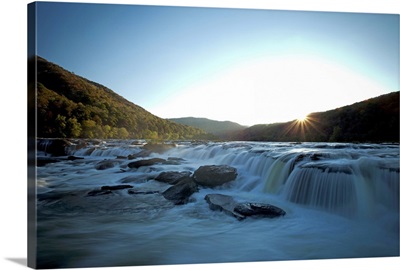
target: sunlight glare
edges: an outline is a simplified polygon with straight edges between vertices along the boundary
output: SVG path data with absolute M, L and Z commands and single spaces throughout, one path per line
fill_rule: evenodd
M 342 66 L 311 57 L 303 56 L 287 56 L 285 57 L 274 57 L 248 61 L 235 66 L 225 71 L 197 82 L 177 91 L 175 97 L 164 100 L 162 104 L 150 109 L 157 114 L 167 118 L 188 116 L 203 117 L 215 120 L 229 120 L 245 125 L 263 124 L 290 121 L 294 119 L 306 119 L 305 117 L 299 118 L 299 115 L 306 115 L 306 113 L 324 111 L 351 104 L 381 94 L 382 86 L 354 71 Z
M 297 121 L 301 122 L 305 122 L 308 118 L 308 115 L 301 115 L 301 116 L 297 118 Z

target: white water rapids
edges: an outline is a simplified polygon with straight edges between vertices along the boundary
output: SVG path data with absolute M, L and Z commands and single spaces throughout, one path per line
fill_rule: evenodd
M 284 143 L 231 142 L 219 143 L 196 143 L 182 142 L 162 154 L 153 153 L 148 157 L 141 157 L 137 159 L 158 157 L 175 161 L 168 164 L 162 164 L 131 169 L 126 165 L 133 161 L 122 157 L 141 152 L 141 146 L 130 141 L 106 141 L 96 145 L 88 145 L 78 150 L 72 144 L 68 154 L 84 159 L 69 160 L 65 158 L 60 161 L 37 167 L 38 268 L 177 264 L 186 263 L 231 262 L 395 256 L 399 255 L 399 145 L 307 143 L 298 144 Z M 200 188 L 185 205 L 174 205 L 159 194 L 130 194 L 125 190 L 119 190 L 107 195 L 97 196 L 87 196 L 88 192 L 106 185 L 130 184 L 140 191 L 162 191 L 171 186 L 154 180 L 159 173 L 165 171 L 194 171 L 201 165 L 225 165 L 235 167 L 238 173 L 236 180 L 216 188 Z M 240 221 L 222 212 L 210 210 L 204 196 L 211 193 L 228 194 L 238 200 L 273 204 L 285 210 L 287 215 L 277 218 L 250 218 Z M 113 167 L 102 170 L 96 169 L 96 165 L 103 160 L 113 160 Z M 38 152 L 38 156 L 44 156 L 45 152 Z

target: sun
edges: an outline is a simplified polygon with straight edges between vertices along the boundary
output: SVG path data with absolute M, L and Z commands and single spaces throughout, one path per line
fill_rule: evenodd
M 303 122 L 307 121 L 308 117 L 308 115 L 302 115 L 296 119 L 298 122 Z

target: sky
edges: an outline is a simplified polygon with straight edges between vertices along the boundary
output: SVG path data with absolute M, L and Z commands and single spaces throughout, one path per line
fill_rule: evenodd
M 3 63 L 7 68 L 2 70 L 2 83 L 4 90 L 0 91 L 1 111 L 1 122 L 8 132 L 2 132 L 0 136 L 3 142 L 26 142 L 26 136 L 26 109 L 27 99 L 26 90 L 26 34 L 27 29 L 26 16 L 26 5 L 32 0 L 6 0 L 0 2 L 1 7 L 0 26 L 2 35 L 6 37 L 0 46 L 3 53 L 2 58 Z M 1 198 L 2 202 L 2 215 L 7 217 L 2 224 L 3 228 L 1 237 L 0 252 L 3 258 L 0 262 L 1 269 L 26 269 L 26 204 L 22 203 L 26 200 L 26 181 L 5 181 L 6 187 L 16 192 L 5 192 Z M 367 12 L 400 13 L 399 2 L 394 0 L 367 0 L 359 1 L 337 0 L 279 0 L 275 1 L 259 0 L 184 0 L 180 1 L 174 0 L 141 0 L 142 3 L 151 4 L 157 3 L 192 4 L 200 5 L 253 6 L 258 8 L 301 9 Z M 394 270 L 398 268 L 400 257 L 390 257 L 385 258 L 372 258 L 360 259 L 293 261 L 269 262 L 257 262 L 249 264 L 231 264 L 227 266 L 233 269 L 240 269 L 244 265 L 256 269 L 291 269 L 295 268 L 300 270 L 321 269 L 331 270 L 338 269 L 375 269 L 382 268 Z M 5 179 L 26 179 L 26 167 L 20 164 L 26 164 L 26 143 L 4 143 L 3 148 L 2 163 L 6 169 L 3 175 Z M 86 71 L 82 68 L 82 64 L 73 57 L 61 59 L 62 54 L 57 55 L 42 52 L 48 58 L 71 69 L 76 70 L 80 69 L 88 77 L 96 77 L 91 79 L 100 81 L 116 91 L 122 92 L 125 87 L 117 86 L 123 81 L 109 77 L 106 82 L 106 74 Z M 210 264 L 208 265 L 191 265 L 191 269 L 221 269 L 221 264 Z M 157 269 L 184 269 L 188 267 L 183 266 L 157 267 Z M 133 0 L 117 0 L 118 2 L 135 3 L 141 1 Z M 108 2 L 104 0 L 86 0 L 83 2 Z M 134 267 L 126 267 L 126 269 L 143 269 L 139 266 Z M 74 65 L 65 60 L 75 60 Z M 115 268 L 103 267 L 102 270 Z M 145 266 L 146 270 L 152 267 Z M 140 98 L 139 94 L 135 98 Z M 68 55 L 72 55 L 70 51 Z
M 98 82 L 159 117 L 168 118 L 194 116 L 223 121 L 228 120 L 244 125 L 264 124 L 290 121 L 311 113 L 333 109 L 387 93 L 399 90 L 399 14 L 380 14 L 294 11 L 226 8 L 204 8 L 160 6 L 62 3 L 38 2 L 37 7 L 37 54 L 46 59 L 92 81 Z

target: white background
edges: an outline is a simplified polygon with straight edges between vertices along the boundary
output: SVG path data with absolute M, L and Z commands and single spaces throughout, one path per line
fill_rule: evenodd
M 0 257 L 0 269 L 25 269 L 27 254 L 27 164 L 27 130 L 26 109 L 27 99 L 26 78 L 27 46 L 27 5 L 30 1 L 18 0 L 2 0 L 0 6 L 1 33 L 0 98 L 1 120 L 0 124 L 1 190 L 0 196 L 1 200 Z M 166 0 L 138 0 L 120 0 L 115 3 L 130 4 L 179 5 L 194 6 L 225 7 L 297 10 L 358 12 L 400 14 L 400 0 L 365 0 L 361 1 L 351 0 L 278 0 L 274 1 L 264 0 Z M 91 268 L 95 269 L 133 269 L 137 270 L 168 269 L 241 269 L 245 268 L 258 269 L 335 269 L 397 269 L 400 264 L 400 257 L 394 258 L 381 258 L 359 259 L 301 261 L 225 264 L 162 266 L 110 268 Z M 66 1 L 69 2 L 108 3 L 112 1 L 96 0 L 98 1 L 87 0 L 83 1 Z

